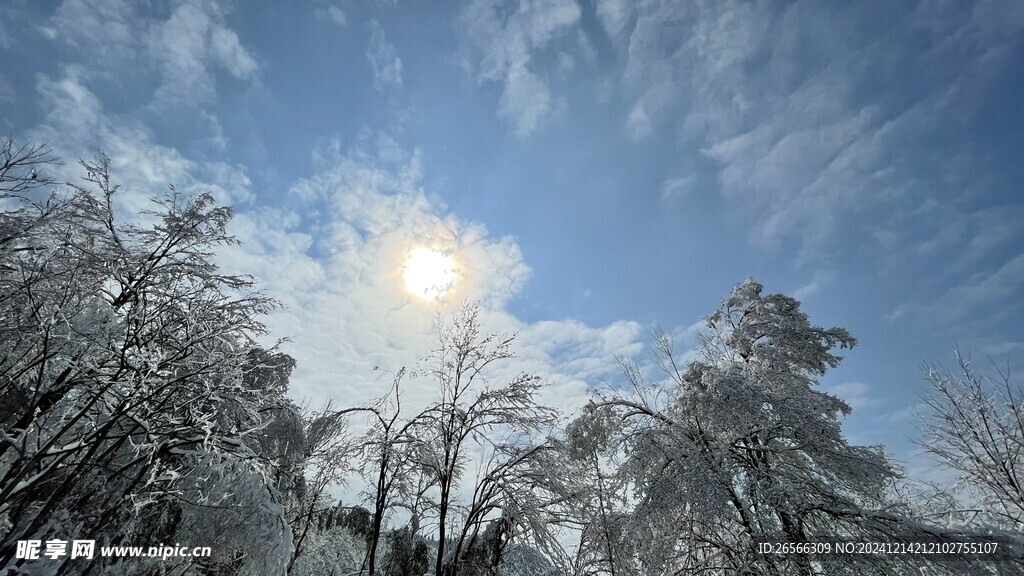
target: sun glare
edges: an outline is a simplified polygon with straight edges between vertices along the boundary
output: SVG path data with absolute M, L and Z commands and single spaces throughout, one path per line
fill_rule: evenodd
M 410 250 L 403 274 L 405 285 L 408 292 L 427 301 L 434 301 L 445 295 L 452 287 L 456 278 L 456 269 L 454 260 L 450 257 L 427 247 L 421 247 Z

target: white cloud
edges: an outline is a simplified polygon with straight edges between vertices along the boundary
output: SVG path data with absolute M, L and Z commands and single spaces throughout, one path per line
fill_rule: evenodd
M 326 8 L 319 8 L 314 12 L 318 18 L 326 19 L 331 21 L 339 26 L 345 27 L 348 23 L 347 16 L 341 7 L 330 2 Z
M 926 308 L 928 315 L 937 318 L 942 318 L 944 322 L 955 323 L 969 317 L 979 320 L 997 321 L 1005 319 L 1009 314 L 1020 311 L 1020 298 L 1021 286 L 1024 286 L 1024 253 L 1017 255 L 1000 265 L 996 270 L 976 274 L 951 289 L 934 303 Z
M 499 116 L 512 124 L 516 133 L 521 136 L 528 136 L 538 131 L 543 123 L 551 114 L 555 107 L 554 99 L 547 85 L 535 74 L 524 67 L 520 67 L 509 71 L 505 81 L 505 88 L 499 103 Z
M 1015 358 L 1019 358 L 1021 352 L 1024 352 L 1024 341 L 990 339 L 990 341 L 983 344 L 978 348 L 979 353 L 998 362 L 1004 359 Z
M 204 0 L 187 0 L 176 4 L 166 20 L 149 17 L 139 12 L 140 3 L 127 0 L 65 0 L 57 9 L 45 30 L 50 37 L 67 44 L 90 63 L 86 74 L 81 74 L 84 82 L 118 82 L 130 69 L 136 82 L 152 70 L 158 75 L 154 98 L 159 105 L 209 103 L 216 95 L 216 72 L 220 70 L 238 79 L 251 79 L 259 67 L 256 59 L 241 43 L 236 33 L 225 25 L 226 10 L 221 4 Z
M 857 410 L 870 405 L 874 404 L 874 399 L 870 395 L 870 386 L 861 382 L 845 382 L 838 384 L 826 387 L 822 390 L 845 401 L 846 401 L 852 409 Z
M 823 271 L 819 270 L 814 273 L 812 281 L 798 288 L 792 292 L 792 297 L 797 300 L 802 301 L 810 297 L 818 292 L 822 288 L 830 283 L 832 279 L 832 274 L 827 271 Z
M 666 201 L 673 201 L 678 200 L 689 194 L 693 188 L 695 179 L 693 175 L 678 177 L 673 177 L 666 180 L 660 186 L 659 191 L 662 199 Z
M 218 117 L 212 113 L 203 111 L 199 114 L 208 125 L 210 132 L 210 136 L 206 139 L 215 150 L 221 152 L 226 150 L 229 142 L 223 131 L 223 127 Z
M 499 116 L 511 124 L 515 132 L 524 138 L 539 131 L 545 122 L 555 115 L 562 106 L 545 81 L 537 72 L 534 58 L 536 54 L 561 40 L 579 40 L 575 34 L 581 17 L 580 7 L 572 0 L 544 0 L 520 3 L 516 10 L 506 14 L 506 8 L 490 0 L 478 0 L 471 3 L 463 14 L 463 20 L 475 49 L 479 51 L 478 78 L 482 81 L 495 81 L 504 85 L 499 106 Z
M 48 26 L 42 28 L 48 37 L 64 42 L 81 53 L 90 56 L 97 66 L 116 68 L 126 64 L 138 55 L 140 40 L 146 33 L 146 24 L 140 27 L 141 18 L 137 11 L 139 4 L 128 0 L 65 0 L 57 8 Z
M 115 198 L 117 206 L 126 213 L 137 212 L 139 208 L 148 204 L 148 197 L 161 194 L 172 184 L 182 193 L 211 192 L 220 203 L 242 204 L 251 199 L 250 182 L 244 169 L 220 162 L 201 162 L 188 159 L 176 150 L 155 143 L 148 128 L 140 122 L 107 115 L 99 99 L 85 84 L 81 67 L 68 66 L 57 80 L 41 73 L 37 78 L 37 90 L 41 107 L 46 111 L 43 121 L 24 136 L 26 141 L 47 142 L 52 146 L 56 155 L 66 161 L 62 169 L 64 179 L 77 182 L 82 175 L 74 159 L 93 160 L 98 151 L 110 156 L 112 176 L 123 188 Z
M 590 327 L 576 320 L 538 322 L 531 324 L 518 323 L 519 337 L 519 363 L 522 368 L 542 376 L 549 384 L 543 396 L 544 403 L 560 410 L 565 414 L 571 414 L 586 402 L 589 389 L 605 379 L 614 379 L 617 375 L 616 355 L 635 356 L 644 348 L 644 334 L 640 325 L 632 321 L 619 321 L 602 328 Z
M 909 200 L 915 201 L 956 179 L 949 178 L 965 158 L 949 158 L 939 174 L 922 167 L 932 160 L 917 158 L 916 150 L 927 148 L 937 131 L 956 126 L 935 118 L 963 117 L 982 106 L 981 97 L 1009 57 L 1013 34 L 1024 30 L 1024 11 L 1012 3 L 996 2 L 965 11 L 927 2 L 902 17 L 901 24 L 934 42 L 935 48 L 926 52 L 906 44 L 908 35 L 880 29 L 876 13 L 856 5 L 799 4 L 786 6 L 725 0 L 709 3 L 644 1 L 632 4 L 635 13 L 611 0 L 597 4 L 597 14 L 611 35 L 629 36 L 620 56 L 626 62 L 621 88 L 627 103 L 623 120 L 630 134 L 638 140 L 666 130 L 701 149 L 717 164 L 721 191 L 729 202 L 752 217 L 752 238 L 766 243 L 795 238 L 804 246 L 818 247 L 843 234 L 838 224 L 873 227 L 867 238 L 891 238 L 884 228 L 898 228 L 898 223 L 869 218 L 876 209 L 898 215 Z M 927 70 L 906 83 L 891 84 L 889 70 Z M 866 215 L 863 222 L 855 225 L 857 215 Z
M 652 131 L 651 119 L 642 101 L 638 101 L 630 112 L 627 119 L 627 129 L 634 140 L 640 140 L 650 135 Z
M 167 21 L 154 24 L 150 30 L 149 45 L 150 57 L 159 67 L 163 81 L 156 93 L 157 99 L 172 103 L 192 103 L 210 101 L 216 93 L 213 63 L 237 78 L 247 78 L 258 68 L 255 59 L 240 43 L 236 34 L 222 25 L 223 15 L 218 5 L 196 0 L 180 4 Z
M 966 270 L 970 269 L 998 249 L 1018 245 L 1022 237 L 1020 222 L 1024 220 L 1024 205 L 1001 205 L 976 211 L 966 211 L 953 203 L 939 203 L 927 200 L 913 215 L 931 231 L 931 236 L 916 243 L 913 248 L 920 256 L 941 258 L 943 262 L 942 272 L 962 274 Z
M 906 307 L 903 305 L 898 305 L 889 313 L 884 316 L 884 320 L 891 322 L 898 320 L 906 314 Z
M 1012 340 L 1004 340 L 999 337 L 999 326 L 1005 322 L 1014 320 L 1022 310 L 1020 295 L 1021 288 L 1024 284 L 1024 253 L 998 259 L 997 265 L 980 267 L 980 271 L 945 282 L 940 295 L 917 300 L 900 305 L 884 316 L 885 320 L 892 322 L 899 320 L 923 326 L 927 330 L 944 334 L 968 348 L 975 348 L 1003 353 L 1015 348 Z
M 237 36 L 234 32 L 223 27 L 213 27 L 210 32 L 209 51 L 213 59 L 236 78 L 244 78 L 256 71 L 257 65 L 253 56 L 241 45 Z
M 614 38 L 620 34 L 626 27 L 633 14 L 633 3 L 629 0 L 598 0 L 596 3 L 596 13 L 608 35 Z
M 370 44 L 366 54 L 374 74 L 374 88 L 380 92 L 392 91 L 402 88 L 402 60 L 396 55 L 394 46 L 386 41 L 384 30 L 374 18 L 369 24 L 370 32 Z

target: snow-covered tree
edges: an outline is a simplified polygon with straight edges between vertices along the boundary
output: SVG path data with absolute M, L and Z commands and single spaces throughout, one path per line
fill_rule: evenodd
M 435 574 L 454 575 L 470 563 L 477 567 L 482 543 L 493 535 L 487 528 L 500 518 L 507 528 L 501 532 L 505 545 L 512 540 L 543 542 L 550 548 L 555 539 L 539 516 L 544 512 L 541 463 L 551 446 L 541 440 L 541 431 L 554 423 L 554 411 L 538 405 L 535 398 L 541 384 L 537 376 L 521 373 L 501 379 L 499 362 L 511 358 L 512 336 L 481 333 L 478 306 L 466 305 L 457 310 L 447 326 L 439 317 L 439 343 L 415 374 L 403 368 L 393 373 L 373 368 L 392 377 L 392 385 L 383 396 L 363 406 L 324 410 L 315 421 L 338 428 L 353 418 L 363 418 L 363 433 L 353 439 L 346 459 L 353 463 L 350 471 L 339 463 L 335 483 L 342 481 L 348 472 L 356 472 L 363 482 L 362 501 L 367 506 L 366 549 L 357 571 L 364 574 L 396 574 L 429 561 Z M 436 383 L 436 396 L 424 406 L 410 408 L 403 400 L 403 382 L 415 376 Z M 297 552 L 309 530 L 296 526 Z M 294 565 L 305 572 L 308 561 L 299 559 Z M 469 466 L 477 468 L 475 474 L 466 473 Z M 311 535 L 318 542 L 323 534 Z
M 817 388 L 817 378 L 842 360 L 834 351 L 857 344 L 845 329 L 812 326 L 796 300 L 780 294 L 762 295 L 762 286 L 748 278 L 708 319 L 697 359 L 682 366 L 667 335 L 655 333 L 655 360 L 666 380 L 650 384 L 641 367 L 624 359 L 622 366 L 627 386 L 598 397 L 568 430 L 566 442 L 594 468 L 604 487 L 590 494 L 589 519 L 600 527 L 584 533 L 592 556 L 588 573 L 641 574 L 730 574 L 893 573 L 905 568 L 917 572 L 902 556 L 846 558 L 797 554 L 777 556 L 757 554 L 755 544 L 766 539 L 796 543 L 843 538 L 864 541 L 890 541 L 915 537 L 942 537 L 942 533 L 910 520 L 891 502 L 889 488 L 898 475 L 880 448 L 851 445 L 842 434 L 839 416 L 851 412 L 848 403 Z
M 265 332 L 258 318 L 275 304 L 254 290 L 250 278 L 222 274 L 211 260 L 216 245 L 233 242 L 225 231 L 232 210 L 215 205 L 209 194 L 188 198 L 174 191 L 155 199 L 148 226 L 119 221 L 112 205 L 119 189 L 111 183 L 106 157 L 83 165 L 85 182 L 40 199 L 34 185 L 41 180 L 32 161 L 42 149 L 10 147 L 0 175 L 0 384 L 0 557 L 11 559 L 5 568 L 16 572 L 25 562 L 13 559 L 16 541 L 30 539 L 96 539 L 97 545 L 174 542 L 216 546 L 229 557 L 211 559 L 221 571 L 280 573 L 292 548 L 280 496 L 272 482 L 269 451 L 262 454 L 258 436 L 284 402 L 280 378 L 273 387 L 261 375 L 277 352 L 260 350 L 256 338 Z M 61 572 L 134 570 L 126 562 L 98 559 L 93 562 L 63 563 Z M 214 568 L 182 565 L 180 572 Z M 22 154 L 23 162 L 11 161 L 11 151 Z
M 300 443 L 295 468 L 295 488 L 287 506 L 288 521 L 293 531 L 294 545 L 288 571 L 293 569 L 300 557 L 320 548 L 321 539 L 316 532 L 323 532 L 325 523 L 333 525 L 335 516 L 341 512 L 331 491 L 341 485 L 352 471 L 358 452 L 358 445 L 349 435 L 347 415 L 353 410 L 336 410 L 329 404 L 322 409 L 301 417 L 300 428 L 293 436 Z
M 553 471 L 551 488 L 554 493 L 563 495 L 563 512 L 560 519 L 561 526 L 578 535 L 578 541 L 566 572 L 575 576 L 587 576 L 606 574 L 612 576 L 629 572 L 624 567 L 635 554 L 626 526 L 629 516 L 625 511 L 627 501 L 619 481 L 602 457 L 608 450 L 610 437 L 608 428 L 619 424 L 608 420 L 612 411 L 594 411 L 591 403 L 585 410 L 584 415 L 569 423 L 564 431 L 564 439 L 556 444 L 562 458 L 558 459 L 558 469 Z
M 32 196 L 35 191 L 52 186 L 56 179 L 46 170 L 59 162 L 48 146 L 41 144 L 31 145 L 18 143 L 13 139 L 9 138 L 0 144 L 0 201 L 7 199 L 18 199 L 25 200 Z M 6 236 L 0 239 L 5 243 L 13 238 Z
M 970 506 L 977 512 L 969 515 L 976 521 L 1018 532 L 1024 532 L 1024 390 L 1011 380 L 1008 368 L 995 378 L 982 375 L 970 363 L 968 359 L 957 353 L 959 375 L 933 368 L 927 369 L 926 376 L 928 387 L 924 399 L 931 411 L 926 415 L 924 433 L 918 444 L 944 465 L 957 472 L 963 488 L 973 491 L 967 498 L 976 498 L 980 506 Z
M 436 576 L 456 576 L 463 553 L 481 537 L 489 522 L 505 512 L 517 512 L 525 507 L 521 501 L 524 486 L 533 484 L 532 464 L 536 455 L 544 452 L 545 446 L 534 445 L 536 436 L 554 423 L 554 411 L 537 404 L 536 397 L 542 382 L 538 376 L 524 372 L 494 383 L 494 374 L 500 362 L 513 357 L 511 346 L 515 336 L 481 331 L 478 306 L 464 305 L 453 315 L 450 325 L 442 326 L 439 345 L 427 360 L 425 372 L 437 383 L 439 396 L 417 419 L 412 431 L 416 439 L 415 464 L 426 472 L 437 492 L 431 506 L 436 517 L 437 553 L 434 570 Z M 464 474 L 474 455 L 482 468 L 474 479 Z
M 368 574 L 376 574 L 379 568 L 379 557 L 383 545 L 401 556 L 417 543 L 421 507 L 420 502 L 428 485 L 421 471 L 412 466 L 411 453 L 416 440 L 411 431 L 422 414 L 406 415 L 402 409 L 402 383 L 407 371 L 403 368 L 392 374 L 393 382 L 388 392 L 368 406 L 350 410 L 350 412 L 360 412 L 368 418 L 369 426 L 357 442 L 358 461 L 357 470 L 366 484 L 363 496 L 372 506 L 366 555 L 361 570 Z M 385 538 L 387 517 L 397 508 L 404 508 L 411 516 L 409 524 L 400 531 L 394 531 Z M 403 563 L 395 557 L 390 559 L 383 572 L 392 572 Z

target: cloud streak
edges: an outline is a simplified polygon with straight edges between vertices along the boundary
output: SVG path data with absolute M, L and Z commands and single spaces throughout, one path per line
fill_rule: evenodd
M 376 19 L 372 19 L 369 24 L 370 34 L 370 44 L 366 54 L 372 68 L 374 76 L 374 87 L 379 92 L 387 92 L 397 90 L 402 87 L 402 61 L 396 54 L 394 46 L 388 42 L 383 29 Z
M 598 3 L 598 14 L 610 35 L 629 34 L 620 56 L 626 61 L 621 90 L 630 103 L 624 124 L 635 139 L 643 141 L 669 129 L 688 146 L 697 146 L 716 166 L 721 193 L 727 201 L 753 218 L 752 240 L 770 243 L 796 239 L 820 259 L 844 231 L 867 237 L 884 229 L 900 235 L 898 222 L 877 219 L 877 211 L 897 212 L 933 193 L 952 194 L 950 170 L 974 163 L 969 150 L 953 150 L 945 165 L 914 153 L 949 135 L 942 133 L 934 118 L 968 118 L 978 110 L 980 87 L 992 84 L 1015 34 L 1024 28 L 1021 6 L 1003 2 L 982 3 L 955 15 L 955 8 L 924 3 L 911 7 L 892 7 L 884 14 L 851 6 L 733 2 L 697 3 L 648 1 L 637 3 L 634 15 L 614 1 Z M 913 35 L 932 47 L 925 52 L 907 44 Z M 958 130 L 956 123 L 942 124 L 941 130 Z

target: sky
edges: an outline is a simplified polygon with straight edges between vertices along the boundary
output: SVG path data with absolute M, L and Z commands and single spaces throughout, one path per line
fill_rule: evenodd
M 298 362 L 290 393 L 297 403 L 355 405 L 385 392 L 389 383 L 371 368 L 413 367 L 436 343 L 436 320 L 464 301 L 480 302 L 485 328 L 516 332 L 517 359 L 500 370 L 527 369 L 545 377 L 544 401 L 571 414 L 599 384 L 616 385 L 619 353 L 645 363 L 657 325 L 674 336 L 681 353 L 691 348 L 702 321 L 746 276 L 799 300 L 815 325 L 846 327 L 860 342 L 820 385 L 853 405 L 843 429 L 856 444 L 883 444 L 911 468 L 923 466 L 914 448 L 924 365 L 953 365 L 956 346 L 985 368 L 989 359 L 1018 370 L 1024 348 L 1021 293 L 1024 280 L 1024 3 L 1008 1 L 852 2 L 553 0 L 438 2 L 366 1 L 248 2 L 93 0 L 7 1 L 0 4 L 0 135 L 49 146 L 64 159 L 63 179 L 78 179 L 74 159 L 110 155 L 120 210 L 128 217 L 172 184 L 182 192 L 209 191 L 237 212 L 230 231 L 243 242 L 216 255 L 224 270 L 253 275 L 261 288 L 286 306 L 266 319 L 272 334 Z M 429 301 L 408 293 L 402 278 L 411 251 L 425 247 L 450 258 L 457 276 L 441 299 Z M 425 402 L 435 390 L 422 376 L 405 387 L 411 402 Z

